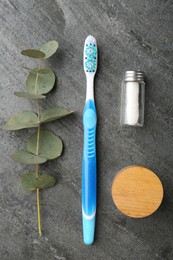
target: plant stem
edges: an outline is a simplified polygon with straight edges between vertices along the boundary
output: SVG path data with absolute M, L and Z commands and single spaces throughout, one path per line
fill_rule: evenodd
M 39 189 L 36 190 L 37 198 L 37 207 L 38 221 L 38 231 L 40 237 L 42 234 L 41 223 L 40 208 L 40 202 Z
M 38 227 L 39 236 L 43 235 L 42 234 L 41 225 L 40 203 L 40 195 L 39 188 L 37 188 L 36 191 L 37 208 Z M 36 151 L 36 155 L 40 154 L 39 153 L 39 149 L 40 135 L 40 115 L 39 102 L 37 98 L 36 100 L 36 106 L 38 118 L 38 123 L 37 136 Z M 38 94 L 38 81 L 39 73 L 37 72 L 35 84 L 35 94 Z M 39 163 L 36 163 L 36 177 L 37 179 L 39 175 L 38 164 Z M 41 65 L 40 61 L 39 60 L 39 70 Z

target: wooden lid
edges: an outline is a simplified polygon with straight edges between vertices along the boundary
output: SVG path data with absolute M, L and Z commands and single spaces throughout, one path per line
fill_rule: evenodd
M 135 218 L 140 218 L 149 216 L 157 210 L 161 203 L 163 198 L 163 187 L 161 182 L 159 178 L 150 170 L 144 167 L 138 166 L 130 166 L 121 170 L 115 177 L 113 181 L 112 188 L 112 197 L 115 204 L 120 211 L 126 215 Z

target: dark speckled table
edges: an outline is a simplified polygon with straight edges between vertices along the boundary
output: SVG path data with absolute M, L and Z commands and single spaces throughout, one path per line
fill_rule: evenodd
M 13 95 L 13 91 L 19 91 L 23 90 L 26 73 L 22 65 L 32 66 L 35 62 L 21 56 L 20 51 L 25 48 L 37 48 L 47 41 L 53 39 L 58 40 L 60 46 L 56 56 L 47 61 L 47 65 L 53 68 L 58 76 L 57 86 L 54 91 L 50 93 L 42 108 L 57 105 L 71 108 L 76 111 L 74 115 L 61 121 L 49 123 L 49 127 L 63 139 L 65 147 L 63 157 L 50 161 L 41 167 L 42 171 L 56 177 L 58 184 L 53 188 L 41 193 L 41 208 L 43 231 L 43 236 L 39 238 L 37 232 L 35 193 L 24 191 L 20 184 L 20 177 L 32 166 L 23 166 L 11 160 L 10 155 L 17 149 L 24 149 L 26 137 L 34 130 L 24 130 L 17 132 L 7 132 L 1 131 L 0 168 L 0 260 L 121 260 L 153 260 L 158 259 L 173 260 L 173 254 L 173 77 L 173 0 L 146 0 L 142 1 L 132 0 L 85 1 L 69 0 L 33 0 L 29 1 L 19 0 L 0 0 L 0 49 L 1 93 L 0 112 L 0 121 L 1 127 L 10 116 L 20 111 L 34 109 L 31 101 L 19 99 Z M 83 139 L 82 118 L 83 107 L 85 98 L 85 77 L 82 65 L 82 56 L 84 39 L 88 34 L 92 34 L 97 38 L 99 49 L 99 66 L 95 84 L 95 91 L 98 116 L 98 136 L 97 140 L 98 162 L 98 203 L 97 224 L 95 242 L 93 246 L 85 246 L 82 241 L 81 214 L 81 163 Z M 163 204 L 157 212 L 148 218 L 140 219 L 134 219 L 123 216 L 115 207 L 111 197 L 111 184 L 116 173 L 123 167 L 134 164 L 143 165 L 151 169 L 159 176 L 163 183 L 165 192 Z M 146 103 L 145 124 L 144 128 L 119 128 L 120 86 L 124 70 L 135 70 L 140 69 L 146 73 Z

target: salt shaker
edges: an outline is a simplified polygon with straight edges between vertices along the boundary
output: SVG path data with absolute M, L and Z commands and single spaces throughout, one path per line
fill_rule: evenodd
M 141 71 L 126 71 L 124 77 L 124 79 L 122 85 L 121 106 L 121 112 L 120 121 L 121 125 L 125 125 L 138 127 L 142 127 L 144 123 L 144 114 L 145 90 L 144 73 Z

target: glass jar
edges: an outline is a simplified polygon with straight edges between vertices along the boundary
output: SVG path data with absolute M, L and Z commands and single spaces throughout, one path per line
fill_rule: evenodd
M 142 127 L 144 123 L 144 118 L 145 94 L 145 90 L 144 73 L 141 71 L 126 71 L 124 77 L 124 78 L 122 85 L 121 104 L 121 112 L 120 121 L 121 125 L 125 125 L 138 127 Z

